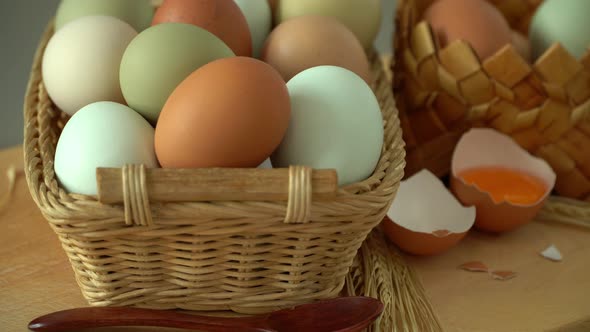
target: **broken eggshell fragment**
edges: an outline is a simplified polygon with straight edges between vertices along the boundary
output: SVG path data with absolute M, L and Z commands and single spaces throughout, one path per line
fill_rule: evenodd
M 561 262 L 563 258 L 561 253 L 559 250 L 555 245 L 550 246 L 540 253 L 541 256 L 549 260 L 556 262 Z
M 435 175 L 426 170 L 423 170 L 406 180 L 401 182 L 397 196 L 382 223 L 382 228 L 389 239 L 404 251 L 416 255 L 434 255 L 450 249 L 460 241 L 474 224 L 476 212 L 474 207 L 466 207 L 462 206 Z
M 462 136 L 457 145 L 452 160 L 451 173 L 451 187 L 454 194 L 463 204 L 477 206 L 477 218 L 474 226 L 481 230 L 496 233 L 510 231 L 531 221 L 542 207 L 555 185 L 556 175 L 547 162 L 531 155 L 508 136 L 492 129 L 472 129 Z M 480 189 L 477 185 L 467 183 L 459 176 L 466 171 L 476 169 L 484 169 L 489 167 L 518 171 L 534 177 L 544 183 L 545 192 L 538 200 L 530 204 L 518 204 L 503 200 L 499 202 L 494 201 L 491 194 Z

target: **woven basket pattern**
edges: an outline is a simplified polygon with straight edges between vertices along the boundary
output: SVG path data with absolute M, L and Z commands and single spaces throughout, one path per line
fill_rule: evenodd
M 382 107 L 385 129 L 385 141 L 381 158 L 373 175 L 367 180 L 340 189 L 333 200 L 312 203 L 310 223 L 301 224 L 285 224 L 286 203 L 249 201 L 195 202 L 151 205 L 153 226 L 126 226 L 123 205 L 103 205 L 92 197 L 69 194 L 60 187 L 55 176 L 53 163 L 57 140 L 68 118 L 53 105 L 43 85 L 41 73 L 41 58 L 48 41 L 53 33 L 51 25 L 43 36 L 34 61 L 25 102 L 25 170 L 31 194 L 60 240 L 68 256 L 83 294 L 90 304 L 96 306 L 135 306 L 164 309 L 177 308 L 202 311 L 220 311 L 229 310 L 241 313 L 261 313 L 296 304 L 337 296 L 343 288 L 346 276 L 363 241 L 384 216 L 394 197 L 403 173 L 405 155 L 399 122 L 390 87 L 378 56 L 372 55 L 374 81 L 372 85 Z
M 403 0 L 397 14 L 395 77 L 394 88 L 408 153 L 406 175 L 410 175 L 423 168 L 428 168 L 440 176 L 448 173 L 453 149 L 460 136 L 470 127 L 491 127 L 511 136 L 522 146 L 533 154 L 546 160 L 557 173 L 556 191 L 561 196 L 583 200 L 590 200 L 590 156 L 587 151 L 590 141 L 590 52 L 578 61 L 557 43 L 531 66 L 509 45 L 483 61 L 478 58 L 468 43 L 461 41 L 453 42 L 443 49 L 438 46 L 428 24 L 421 20 L 422 13 L 433 0 Z M 530 20 L 541 0 L 496 0 L 491 2 L 501 10 L 515 29 L 526 33 Z

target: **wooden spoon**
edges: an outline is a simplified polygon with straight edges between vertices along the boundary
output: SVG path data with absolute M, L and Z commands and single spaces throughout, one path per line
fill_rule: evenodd
M 297 306 L 292 308 L 252 317 L 226 318 L 199 316 L 170 311 L 119 307 L 81 308 L 57 312 L 37 318 L 29 323 L 29 329 L 33 331 L 46 332 L 56 332 L 69 331 L 87 328 L 144 326 L 178 328 L 214 332 L 228 332 L 232 331 L 255 332 L 352 332 L 361 331 L 370 325 L 383 311 L 383 304 L 376 299 L 365 297 L 342 297 L 335 299 Z

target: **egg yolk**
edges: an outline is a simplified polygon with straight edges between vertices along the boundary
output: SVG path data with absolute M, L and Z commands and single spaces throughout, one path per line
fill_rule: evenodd
M 544 182 L 540 179 L 534 176 L 518 170 L 509 169 L 498 167 L 483 167 L 462 171 L 459 175 L 466 183 L 475 185 L 481 190 L 490 194 L 495 203 L 499 203 L 505 201 L 516 204 L 532 204 L 537 202 L 546 192 L 547 188 Z

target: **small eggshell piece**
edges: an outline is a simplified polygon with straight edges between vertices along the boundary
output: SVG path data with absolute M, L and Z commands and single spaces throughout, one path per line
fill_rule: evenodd
M 517 275 L 517 273 L 512 271 L 493 271 L 490 273 L 493 279 L 501 281 L 506 281 L 515 278 Z
M 555 245 L 550 246 L 540 253 L 543 257 L 549 260 L 557 262 L 561 262 L 563 258 L 561 253 L 557 248 Z
M 459 266 L 459 270 L 460 269 L 470 272 L 489 272 L 489 268 L 483 263 L 479 261 L 471 261 L 473 262 L 468 262 L 463 264 Z

